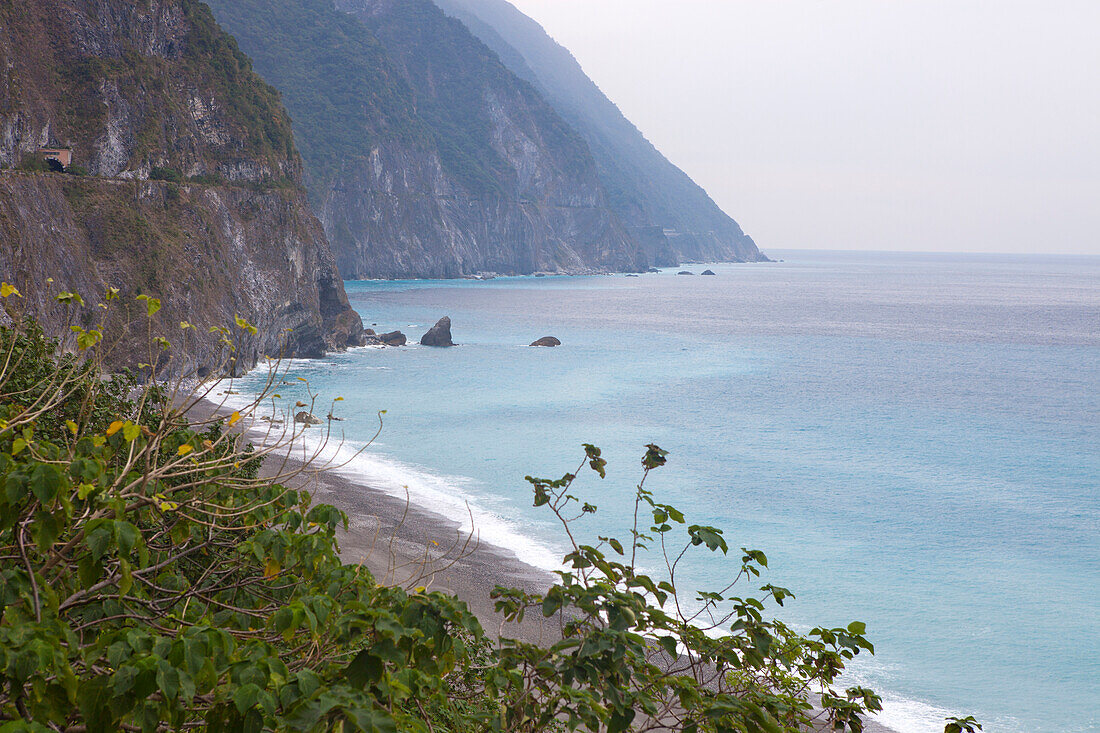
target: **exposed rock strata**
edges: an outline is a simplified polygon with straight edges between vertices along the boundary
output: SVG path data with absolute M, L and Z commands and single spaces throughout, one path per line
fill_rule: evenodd
M 250 366 L 264 355 L 313 357 L 362 342 L 360 317 L 348 308 L 344 290 L 316 219 L 310 214 L 301 194 L 293 191 L 256 192 L 245 189 L 6 172 L 0 175 L 0 271 L 5 279 L 18 284 L 25 299 L 10 299 L 9 308 L 28 307 L 50 332 L 72 342 L 71 325 L 97 325 L 102 310 L 97 308 L 108 286 L 121 289 L 118 305 L 140 306 L 133 298 L 143 292 L 161 298 L 163 307 L 154 319 L 154 334 L 169 338 L 178 370 L 215 369 L 228 357 L 208 327 L 228 326 L 238 349 L 233 355 L 237 369 Z M 118 310 L 108 340 L 122 339 L 114 357 L 119 364 L 132 354 L 145 361 L 145 318 L 135 309 L 129 313 L 129 326 Z M 80 292 L 89 305 L 78 314 L 52 300 L 58 291 Z M 241 316 L 258 328 L 255 337 L 236 328 L 234 317 Z M 186 333 L 178 325 L 185 320 L 197 326 Z

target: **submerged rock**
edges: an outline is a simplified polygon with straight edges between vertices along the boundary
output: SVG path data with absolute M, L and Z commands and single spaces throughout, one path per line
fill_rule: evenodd
M 695 273 L 690 271 L 681 271 L 676 274 L 680 275 L 695 275 Z
M 449 317 L 444 316 L 426 333 L 422 337 L 420 341 L 420 345 L 439 347 L 449 347 L 454 345 L 451 334 L 451 321 Z
M 301 411 L 296 414 L 294 419 L 296 423 L 300 423 L 306 425 L 306 426 L 321 425 L 322 421 L 313 415 L 305 411 Z
M 555 337 L 551 336 L 545 336 L 531 343 L 530 346 L 535 347 L 553 347 L 561 345 L 561 341 Z
M 713 276 L 717 274 L 716 273 L 709 269 L 702 271 L 701 275 L 709 276 Z

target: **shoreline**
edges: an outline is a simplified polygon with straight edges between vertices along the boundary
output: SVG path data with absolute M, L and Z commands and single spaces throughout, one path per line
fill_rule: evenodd
M 496 612 L 490 594 L 496 586 L 521 588 L 530 592 L 544 592 L 556 579 L 551 573 L 522 561 L 512 550 L 478 540 L 476 526 L 472 535 L 462 530 L 462 522 L 337 472 L 334 468 L 309 466 L 302 458 L 276 454 L 266 457 L 259 476 L 275 479 L 291 487 L 309 491 L 314 502 L 334 505 L 348 516 L 348 528 L 337 536 L 343 561 L 366 566 L 379 583 L 409 587 L 424 586 L 431 590 L 455 595 L 466 603 L 490 636 L 515 638 L 534 643 L 550 642 L 556 634 L 556 623 L 530 613 L 522 624 L 505 624 Z M 190 411 L 198 420 L 231 414 L 232 408 L 215 402 L 208 396 Z M 868 733 L 899 733 L 868 717 L 864 729 Z

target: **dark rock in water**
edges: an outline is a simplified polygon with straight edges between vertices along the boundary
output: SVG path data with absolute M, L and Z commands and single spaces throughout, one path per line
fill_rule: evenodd
M 454 345 L 451 334 L 451 322 L 450 318 L 445 316 L 438 321 L 420 340 L 420 345 L 440 347 L 449 347 Z
M 322 421 L 304 410 L 297 413 L 294 419 L 296 423 L 301 423 L 307 426 L 321 425 Z
M 535 272 L 534 277 L 539 278 L 546 277 L 546 275 L 547 274 L 539 272 L 541 273 L 536 273 Z
M 627 274 L 626 277 L 636 278 L 640 276 L 637 274 Z
M 545 336 L 531 343 L 530 346 L 535 347 L 553 347 L 561 345 L 561 341 L 555 337 L 551 336 Z
M 705 275 L 712 276 L 716 275 L 716 273 L 709 269 L 707 269 L 701 273 L 701 275 Z
M 695 275 L 695 273 L 690 271 L 681 271 L 676 274 L 680 275 Z
M 650 267 L 647 271 L 647 273 L 659 273 L 660 271 L 658 268 L 654 267 Z
M 378 338 L 383 344 L 390 346 L 404 346 L 407 342 L 407 338 L 400 330 L 388 333 L 379 335 Z

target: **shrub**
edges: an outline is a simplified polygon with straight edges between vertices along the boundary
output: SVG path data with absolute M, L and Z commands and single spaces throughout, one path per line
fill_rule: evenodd
M 157 180 L 178 183 L 183 181 L 183 176 L 178 170 L 171 168 L 158 166 L 152 168 L 149 176 L 151 180 Z
M 72 175 L 82 177 L 90 175 L 88 169 L 82 166 L 72 165 L 65 171 Z
M 224 183 L 224 177 L 216 173 L 207 173 L 189 177 L 187 180 L 192 183 L 207 185 L 219 185 Z
M 23 157 L 17 167 L 18 170 L 28 172 L 49 172 L 51 169 L 49 162 L 42 154 L 35 153 L 26 155 Z

